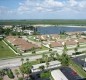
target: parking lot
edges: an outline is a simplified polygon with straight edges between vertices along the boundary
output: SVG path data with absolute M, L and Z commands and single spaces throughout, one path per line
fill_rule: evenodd
M 72 59 L 74 62 L 83 68 L 86 68 L 86 55 L 81 55 L 83 56 L 79 56 Z
M 69 79 L 67 80 L 81 80 L 82 79 L 75 71 L 68 67 L 61 67 L 60 69 L 64 75 Z
M 40 76 L 40 74 L 43 72 L 35 72 L 37 73 L 32 73 L 30 76 L 32 80 L 50 80 L 50 78 L 48 78 L 42 79 Z

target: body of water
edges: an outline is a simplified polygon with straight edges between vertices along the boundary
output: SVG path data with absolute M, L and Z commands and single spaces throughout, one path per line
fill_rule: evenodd
M 39 34 L 59 34 L 61 32 L 66 31 L 64 32 L 69 32 L 82 31 L 86 31 L 86 28 L 76 27 L 61 27 L 57 26 L 59 27 L 39 27 L 38 26 L 37 31 L 41 33 Z

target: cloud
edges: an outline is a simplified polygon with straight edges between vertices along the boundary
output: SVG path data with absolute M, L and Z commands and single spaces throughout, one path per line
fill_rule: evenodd
M 37 0 L 24 0 L 26 1 L 19 4 L 21 6 L 18 7 L 18 11 L 22 12 L 33 11 L 40 11 L 44 12 L 45 11 L 49 11 L 58 10 L 60 8 L 61 9 L 64 5 L 62 2 L 54 0 L 39 0 L 41 1 Z
M 21 13 L 26 13 L 34 11 L 44 12 L 48 12 L 46 11 L 50 12 L 54 12 L 59 11 L 57 12 L 61 11 L 64 11 L 65 9 L 70 11 L 71 10 L 77 12 L 75 11 L 80 11 L 85 10 L 86 6 L 85 8 L 86 2 L 86 0 L 66 0 L 62 1 L 56 0 L 25 0 L 25 1 L 20 3 L 18 8 L 17 11 L 19 11 Z
M 66 13 L 71 13 L 69 12 L 78 13 L 76 14 L 81 13 L 86 13 L 86 0 L 24 0 L 21 2 L 19 2 L 19 4 L 17 8 L 13 9 L 12 8 L 10 9 L 4 6 L 0 6 L 0 14 L 10 14 L 8 15 L 12 14 L 16 14 L 20 15 L 21 13 L 21 15 L 25 14 L 29 14 L 36 13 L 36 12 L 40 14 L 43 13 L 48 13 L 46 12 L 52 13 L 50 12 L 54 13 L 59 12 L 62 14 L 65 12 Z
M 65 8 L 66 7 L 67 7 L 72 10 L 75 11 L 79 11 L 80 12 L 84 10 L 85 12 L 86 10 L 85 11 L 86 7 L 86 0 L 69 0 L 66 4 Z
M 69 1 L 69 6 L 73 7 L 79 4 L 78 3 L 76 0 L 69 0 L 68 3 Z

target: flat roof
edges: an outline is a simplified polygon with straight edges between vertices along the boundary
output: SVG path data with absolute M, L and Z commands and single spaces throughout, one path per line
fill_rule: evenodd
M 51 71 L 51 74 L 54 79 L 55 80 L 68 80 L 64 74 L 59 70 L 55 70 Z
M 49 66 L 47 68 L 46 63 L 37 64 L 35 65 L 31 65 L 34 67 L 31 69 L 33 73 L 34 72 L 40 71 L 39 67 L 41 66 L 45 66 L 45 69 L 49 69 L 56 68 L 60 66 L 61 66 L 61 62 L 60 62 L 56 60 L 57 61 L 53 61 L 49 62 Z

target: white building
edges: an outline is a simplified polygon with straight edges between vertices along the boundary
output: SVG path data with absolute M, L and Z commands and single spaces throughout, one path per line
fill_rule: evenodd
M 13 31 L 19 32 L 22 32 L 22 28 L 20 27 L 15 27 L 14 26 Z
M 46 67 L 45 68 L 45 69 L 49 69 L 56 68 L 61 66 L 61 62 L 57 61 L 51 61 L 50 63 L 49 61 L 49 66 L 47 67 L 46 63 L 36 64 L 38 65 L 33 65 L 33 68 L 31 70 L 32 72 L 36 72 L 40 71 L 39 67 L 42 66 Z
M 50 72 L 52 73 L 51 74 L 54 80 L 68 80 L 64 74 L 59 70 L 54 70 Z
M 4 29 L 11 28 L 12 28 L 12 25 L 4 25 L 3 29 L 4 27 Z
M 32 35 L 34 32 L 35 31 L 29 30 L 24 30 L 23 32 L 27 34 Z

